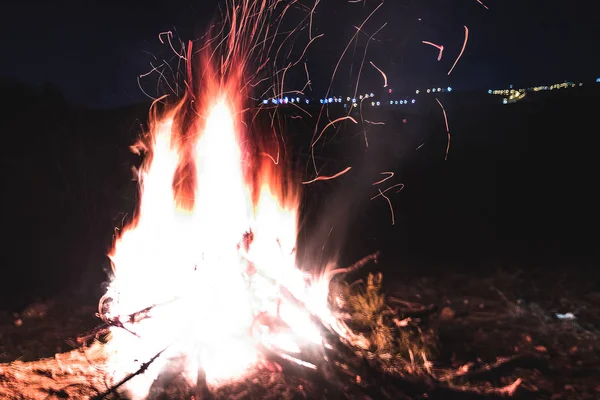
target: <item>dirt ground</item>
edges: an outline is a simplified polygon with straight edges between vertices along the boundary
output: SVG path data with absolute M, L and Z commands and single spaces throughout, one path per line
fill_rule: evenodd
M 514 269 L 509 272 L 498 268 L 492 272 L 475 274 L 457 273 L 449 270 L 417 276 L 403 280 L 383 276 L 385 293 L 410 302 L 437 306 L 437 312 L 429 318 L 437 334 L 437 347 L 431 368 L 474 370 L 514 356 L 525 356 L 513 366 L 470 377 L 491 386 L 504 386 L 521 377 L 522 382 L 517 393 L 519 398 L 564 399 L 600 399 L 600 287 L 586 273 L 567 268 L 563 271 L 538 269 L 526 271 Z M 96 310 L 93 304 L 78 304 L 70 298 L 57 298 L 51 301 L 33 304 L 18 314 L 0 313 L 0 362 L 31 361 L 72 350 L 75 346 L 72 339 L 99 324 L 100 320 L 94 317 Z

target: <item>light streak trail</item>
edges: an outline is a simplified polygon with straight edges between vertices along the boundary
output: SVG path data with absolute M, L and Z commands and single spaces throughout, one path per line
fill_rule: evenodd
M 376 31 L 369 37 L 366 45 L 364 51 L 363 56 L 359 70 L 358 74 L 357 79 L 354 95 L 353 97 L 356 97 L 357 95 L 359 83 L 367 53 L 369 45 L 371 42 L 374 36 L 380 32 L 387 24 L 387 22 L 386 22 Z
M 334 179 L 342 175 L 343 175 L 352 169 L 352 167 L 348 167 L 343 170 L 331 176 L 318 176 L 315 178 L 311 180 L 307 181 L 303 181 L 302 184 L 309 184 L 317 181 L 328 180 Z
M 171 39 L 173 37 L 173 33 L 170 31 L 165 31 L 167 32 L 163 32 L 159 33 L 158 37 L 161 44 L 164 44 L 163 38 L 161 37 L 166 34 L 168 43 L 172 50 L 174 54 L 178 56 L 179 58 L 187 61 L 187 58 L 176 51 L 172 44 Z M 185 46 L 183 46 L 183 49 L 185 49 Z
M 397 188 L 395 187 L 400 187 L 400 189 L 395 192 L 398 193 L 404 188 L 404 184 L 403 183 L 399 183 L 391 186 L 383 191 L 382 191 L 379 189 L 378 189 L 380 193 L 372 197 L 370 200 L 373 200 L 380 196 L 382 196 L 387 192 L 392 189 Z
M 381 196 L 383 196 L 387 201 L 391 212 L 392 224 L 393 225 L 395 225 L 395 219 L 393 207 L 391 202 L 389 198 L 379 189 L 378 189 Z
M 489 7 L 484 4 L 481 0 L 477 0 L 477 2 L 483 6 L 486 10 L 489 10 Z
M 309 25 L 309 40 L 312 40 L 312 31 L 313 15 L 320 1 L 321 0 L 316 0 L 313 7 L 310 12 Z
M 269 154 L 264 152 L 260 152 L 257 154 L 264 156 L 265 156 L 271 159 L 275 165 L 277 165 L 279 164 L 279 160 L 280 154 L 278 149 L 277 155 L 277 159 L 276 160 Z
M 370 64 L 376 69 L 380 72 L 384 79 L 384 88 L 388 86 L 388 83 L 386 74 L 371 61 L 370 60 Z
M 306 63 L 305 61 L 304 66 L 306 74 L 307 80 L 306 84 L 311 91 L 312 91 L 312 87 L 311 82 L 309 75 L 308 68 Z
M 440 61 L 442 57 L 443 53 L 444 47 L 443 45 L 438 45 L 434 43 L 427 41 L 422 41 L 423 44 L 431 45 L 439 50 L 439 52 L 437 60 Z
M 446 149 L 445 160 L 447 160 L 448 154 L 449 151 L 451 138 L 450 133 L 447 116 L 445 109 L 441 102 L 436 97 L 436 100 L 442 109 L 444 117 L 447 133 L 447 145 Z
M 357 124 L 357 122 L 353 117 L 349 116 L 343 116 L 345 117 L 341 117 L 329 122 L 323 129 L 320 134 L 317 138 L 311 145 L 314 149 L 314 146 L 320 139 L 323 135 L 324 131 L 330 126 L 335 124 L 337 122 L 342 121 L 348 119 Z
M 326 93 L 325 97 L 328 97 L 331 91 L 332 85 L 338 69 L 344 56 L 362 28 L 370 19 L 384 3 L 382 1 L 367 17 L 362 23 L 357 31 L 350 40 L 346 46 L 338 60 L 334 69 L 332 75 L 328 89 Z M 318 125 L 320 121 L 324 107 L 324 104 L 320 110 L 315 126 L 315 130 L 313 134 L 313 139 L 316 134 Z M 314 150 L 311 152 L 313 168 L 317 174 L 318 172 L 314 155 Z M 312 146 L 313 150 L 314 146 Z
M 314 41 L 319 38 L 324 36 L 324 34 L 320 34 L 320 35 L 313 37 L 305 47 L 301 55 L 298 59 L 292 66 L 294 66 L 298 64 L 303 58 L 308 48 L 312 43 Z
M 469 33 L 468 27 L 466 26 L 464 26 L 465 30 L 465 36 L 463 46 L 458 56 L 450 70 L 449 69 L 448 75 L 450 75 L 459 60 L 462 56 L 466 47 L 468 39 Z
M 388 174 L 388 176 L 383 179 L 379 180 L 380 181 L 375 182 L 371 185 L 374 185 L 372 186 L 380 184 L 390 179 L 394 176 L 394 172 L 381 172 L 380 175 Z

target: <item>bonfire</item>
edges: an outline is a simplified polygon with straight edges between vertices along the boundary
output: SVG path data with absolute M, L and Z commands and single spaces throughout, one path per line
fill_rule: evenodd
M 35 363 L 13 364 L 3 370 L 4 394 L 36 399 L 42 392 L 52 397 L 124 397 L 134 399 L 162 396 L 192 398 L 232 395 L 226 389 L 242 383 L 267 384 L 253 378 L 262 374 L 302 377 L 304 384 L 292 384 L 286 393 L 272 392 L 275 397 L 307 396 L 305 384 L 315 386 L 308 396 L 394 398 L 404 395 L 475 393 L 512 394 L 521 381 L 500 389 L 456 388 L 449 374 L 439 375 L 432 369 L 433 337 L 422 323 L 436 308 L 389 300 L 381 291 L 381 274 L 370 274 L 360 283 L 348 283 L 341 278 L 378 259 L 375 253 L 347 268 L 339 268 L 334 258 L 325 265 L 299 265 L 296 252 L 303 184 L 282 155 L 280 143 L 254 128 L 248 106 L 253 81 L 267 70 L 268 52 L 263 51 L 273 14 L 282 7 L 275 1 L 229 1 L 225 24 L 201 46 L 188 44 L 185 54 L 180 54 L 187 66 L 186 92 L 181 99 L 159 98 L 152 107 L 148 131 L 132 149 L 146 157 L 137 173 L 140 200 L 134 218 L 118 232 L 109 255 L 113 268 L 107 292 L 100 301 L 98 315 L 105 323 L 77 340 L 82 349 Z M 51 370 L 50 377 L 34 371 Z

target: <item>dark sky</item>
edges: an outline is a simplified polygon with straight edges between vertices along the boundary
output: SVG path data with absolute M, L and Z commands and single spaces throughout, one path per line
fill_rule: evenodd
M 474 88 L 503 87 L 509 84 L 538 84 L 564 80 L 593 79 L 600 75 L 600 59 L 598 53 L 600 34 L 600 7 L 597 1 L 515 0 L 481 0 L 490 7 L 488 12 L 475 0 L 386 0 L 385 4 L 365 27 L 365 32 L 374 32 L 385 22 L 389 23 L 370 45 L 367 60 L 374 62 L 387 73 L 391 87 L 410 90 L 427 85 L 452 85 L 457 88 Z M 113 107 L 147 99 L 138 86 L 137 77 L 151 69 L 150 63 L 171 53 L 158 40 L 158 33 L 168 30 L 177 31 L 184 40 L 198 38 L 214 15 L 218 2 L 214 0 L 131 1 L 79 1 L 45 2 L 24 0 L 3 6 L 0 18 L 1 52 L 0 75 L 37 85 L 50 81 L 61 88 L 71 102 L 96 107 Z M 315 96 L 319 96 L 326 88 L 334 63 L 353 32 L 353 25 L 360 23 L 380 0 L 351 4 L 344 0 L 322 0 L 315 18 L 315 31 L 327 34 L 305 55 L 314 74 Z M 464 36 L 463 24 L 469 27 L 469 41 L 463 57 L 449 79 L 446 74 L 461 48 Z M 361 89 L 380 84 L 381 76 L 367 64 L 362 76 Z M 421 39 L 445 45 L 444 58 L 438 63 L 436 49 L 422 44 Z M 361 60 L 365 41 L 364 37 L 354 53 L 354 62 Z

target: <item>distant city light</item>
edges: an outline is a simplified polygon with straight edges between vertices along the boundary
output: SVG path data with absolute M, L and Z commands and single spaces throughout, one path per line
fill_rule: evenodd
M 600 77 L 596 79 L 596 83 L 600 83 Z
M 376 103 L 377 106 L 380 106 L 380 102 L 378 100 Z
M 272 99 L 272 103 L 275 104 L 277 104 L 277 99 Z
M 416 94 L 419 94 L 420 91 L 417 89 L 416 92 Z
M 351 99 L 350 97 L 346 97 L 348 98 L 346 99 L 348 102 L 352 100 Z
M 395 101 L 395 105 L 398 105 L 398 101 Z
M 440 92 L 441 92 L 441 88 L 437 88 L 437 91 Z
M 488 94 L 492 94 L 492 90 L 490 88 L 488 91 Z
M 305 102 L 307 104 L 309 104 L 309 99 L 306 99 Z
M 361 95 L 363 94 L 359 95 L 359 99 L 363 100 L 361 99 L 363 99 L 363 95 Z
M 390 93 L 392 93 L 392 89 L 390 88 L 388 91 L 388 93 L 392 94 Z M 599 81 L 600 83 L 600 79 L 599 77 Z
M 503 104 L 507 104 L 508 103 L 508 99 L 504 98 L 503 100 Z
M 268 104 L 268 99 L 267 101 L 266 99 L 261 102 L 264 104 Z
M 352 103 L 356 103 L 356 98 L 353 98 L 352 101 Z
M 432 91 L 433 92 L 435 93 L 436 92 L 436 88 L 433 88 Z
M 295 101 L 295 99 L 293 98 L 291 98 L 291 103 L 294 103 Z
M 371 102 L 371 106 L 375 106 L 375 102 Z
M 412 99 L 411 103 L 414 104 L 415 104 L 416 100 L 414 99 Z
M 390 100 L 390 104 L 393 105 L 394 103 L 394 101 L 392 100 Z
M 289 100 L 288 101 L 288 97 L 285 97 L 284 99 L 284 103 L 286 103 L 287 104 Z
M 353 107 L 357 107 L 357 103 L 353 103 Z
M 429 89 L 427 89 L 427 93 L 430 93 L 432 91 Z
M 447 89 L 448 92 L 451 92 L 452 90 L 451 86 L 450 88 L 449 86 Z
M 374 97 L 374 94 L 372 93 L 370 93 L 370 97 Z
M 323 99 L 320 99 L 320 103 L 323 104 L 324 103 Z
M 328 101 L 330 103 L 332 103 L 333 99 L 331 98 L 329 98 Z

